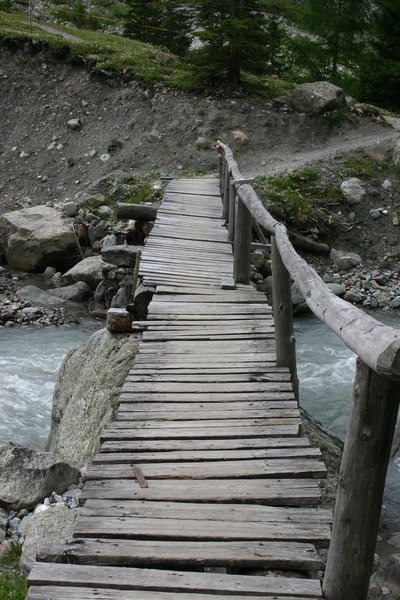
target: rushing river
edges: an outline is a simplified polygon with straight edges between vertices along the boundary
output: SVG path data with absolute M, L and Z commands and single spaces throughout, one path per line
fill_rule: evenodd
M 25 446 L 41 448 L 45 446 L 49 431 L 53 392 L 58 370 L 63 359 L 70 350 L 79 346 L 93 333 L 94 328 L 91 324 L 87 326 L 75 327 L 45 328 L 40 330 L 33 328 L 0 328 L 0 442 L 13 441 Z

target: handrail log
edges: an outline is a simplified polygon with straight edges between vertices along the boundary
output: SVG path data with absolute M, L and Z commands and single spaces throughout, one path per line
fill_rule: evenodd
M 377 373 L 388 376 L 395 380 L 400 380 L 400 332 L 379 322 L 351 304 L 334 295 L 315 271 L 307 262 L 298 255 L 289 240 L 285 226 L 278 223 L 275 227 L 276 242 L 283 262 L 300 289 L 308 305 L 314 314 L 321 320 L 367 365 Z
M 400 381 L 400 332 L 379 322 L 351 304 L 334 295 L 332 291 L 328 288 L 312 267 L 297 254 L 289 239 L 286 228 L 283 224 L 276 221 L 263 205 L 251 185 L 243 184 L 237 187 L 237 194 L 250 212 L 253 219 L 269 233 L 275 234 L 277 246 L 283 262 L 291 277 L 299 287 L 308 305 L 315 315 L 321 320 L 367 365 L 377 373 Z M 231 150 L 228 146 L 218 141 L 217 145 L 223 149 L 227 167 L 233 179 L 243 179 Z

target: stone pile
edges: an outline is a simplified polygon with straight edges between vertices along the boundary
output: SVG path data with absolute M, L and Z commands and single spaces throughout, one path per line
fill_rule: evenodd
M 334 294 L 366 310 L 400 310 L 400 270 L 388 270 L 368 269 L 363 265 L 360 257 L 354 253 L 341 252 L 333 250 L 330 255 L 331 263 L 326 259 L 316 257 L 312 260 L 308 259 L 309 264 L 314 268 Z M 252 254 L 252 266 L 251 279 L 259 291 L 266 293 L 268 300 L 272 305 L 272 287 L 271 264 L 269 252 L 258 250 Z M 292 298 L 294 314 L 298 314 L 307 310 L 307 306 L 297 286 L 292 284 Z

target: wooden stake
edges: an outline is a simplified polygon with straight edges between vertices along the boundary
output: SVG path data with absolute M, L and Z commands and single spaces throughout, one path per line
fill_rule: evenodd
M 366 600 L 368 591 L 377 535 L 387 468 L 390 457 L 390 451 L 397 419 L 400 393 L 400 384 L 384 376 L 377 374 L 358 359 L 354 384 L 352 409 L 340 472 L 338 492 L 334 514 L 333 530 L 323 588 L 325 600 Z

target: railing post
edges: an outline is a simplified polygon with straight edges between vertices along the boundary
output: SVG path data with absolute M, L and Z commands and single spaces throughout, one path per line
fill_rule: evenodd
M 234 242 L 235 228 L 236 206 L 236 187 L 234 183 L 230 182 L 229 189 L 229 205 L 228 228 L 228 237 L 229 241 Z
M 251 242 L 252 238 L 252 218 L 249 211 L 242 201 L 238 192 L 235 193 L 235 217 L 234 240 L 234 266 L 233 273 L 235 283 L 250 284 Z
M 225 175 L 223 183 L 223 188 L 222 192 L 223 196 L 223 218 L 227 221 L 228 221 L 229 215 L 229 204 L 230 186 L 230 182 L 231 178 L 229 168 L 229 167 L 226 163 Z
M 382 502 L 386 474 L 397 417 L 400 392 L 400 383 L 376 373 L 358 358 L 353 392 L 352 409 L 340 472 L 338 492 L 335 507 L 333 529 L 323 586 L 324 596 L 327 600 L 366 600 L 368 591 Z
M 273 297 L 273 307 L 275 327 L 276 347 L 276 357 L 277 366 L 282 367 L 287 367 L 291 374 L 292 383 L 296 400 L 299 401 L 299 385 L 297 373 L 295 340 L 293 326 L 293 317 L 291 293 L 291 285 L 289 273 L 282 261 L 276 242 L 275 236 L 271 236 L 271 250 L 273 285 L 272 293 Z

